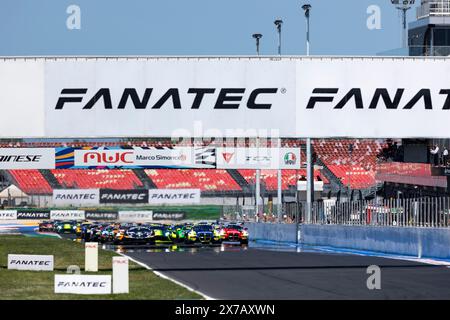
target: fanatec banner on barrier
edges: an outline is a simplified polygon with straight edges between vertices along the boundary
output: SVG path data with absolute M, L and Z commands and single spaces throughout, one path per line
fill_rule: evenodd
M 0 148 L 0 170 L 9 169 L 55 169 L 55 152 L 53 148 Z
M 17 210 L 0 210 L 0 220 L 16 220 L 17 218 Z
M 0 112 L 7 121 L 3 122 L 0 137 L 215 137 L 264 137 L 269 136 L 296 137 L 423 138 L 448 137 L 448 116 L 450 109 L 450 66 L 446 58 L 324 57 L 201 57 L 181 58 L 155 57 L 143 58 L 115 57 L 113 58 L 28 58 L 1 59 L 0 64 Z
M 200 189 L 150 189 L 149 192 L 149 204 L 189 204 L 200 203 L 201 192 Z
M 216 155 L 217 153 L 217 168 L 226 169 L 300 169 L 301 165 L 300 152 L 300 148 L 217 148 Z
M 132 190 L 122 190 L 104 189 L 100 189 L 100 203 L 104 204 L 108 203 L 113 204 L 144 204 L 148 203 L 149 193 L 148 195 L 148 190 L 138 190 L 140 189 Z
M 56 205 L 99 205 L 99 189 L 53 189 L 53 204 Z

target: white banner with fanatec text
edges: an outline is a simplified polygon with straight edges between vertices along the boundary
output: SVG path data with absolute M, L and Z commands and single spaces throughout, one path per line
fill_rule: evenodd
M 53 271 L 54 265 L 54 255 L 34 255 L 12 254 L 8 254 L 8 269 L 20 270 L 43 271 Z
M 0 170 L 17 169 L 55 169 L 55 150 L 52 148 L 0 148 Z
M 56 205 L 99 205 L 99 189 L 53 189 L 53 204 Z
M 201 193 L 200 189 L 149 189 L 149 204 L 191 204 L 200 203 Z
M 17 210 L 0 210 L 0 220 L 16 220 L 17 218 Z
M 51 58 L 33 58 L 3 58 L 0 62 L 0 113 L 4 119 L 0 137 L 241 137 L 286 137 L 429 138 L 447 138 L 450 108 L 450 64 L 447 58 L 389 57 L 177 57 Z
M 54 282 L 54 292 L 57 293 L 85 294 L 111 294 L 111 275 L 85 275 L 69 274 L 65 275 L 59 274 L 61 275 L 55 275 Z
M 300 148 L 217 148 L 216 153 L 217 158 L 216 160 L 218 169 L 301 169 Z
M 85 211 L 83 210 L 51 210 L 50 213 L 50 219 L 55 220 L 84 220 L 85 218 Z

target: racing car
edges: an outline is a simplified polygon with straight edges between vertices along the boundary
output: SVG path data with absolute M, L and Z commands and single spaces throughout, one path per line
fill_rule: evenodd
M 73 235 L 76 231 L 76 227 L 77 223 L 76 221 L 59 221 L 54 224 L 54 231 L 55 231 L 60 234 L 65 233 L 73 233 Z
M 183 242 L 185 238 L 186 231 L 189 227 L 190 226 L 182 225 L 173 225 L 168 228 L 168 229 L 170 233 L 170 239 L 174 242 Z
M 154 244 L 153 231 L 149 228 L 145 226 L 138 226 L 134 227 L 131 227 L 123 231 L 118 233 L 114 240 L 114 244 Z
M 210 225 L 206 224 L 195 225 L 192 229 L 187 230 L 185 236 L 185 243 L 194 243 L 198 242 L 204 244 L 221 243 L 220 233 Z
M 54 222 L 50 221 L 44 221 L 40 223 L 39 224 L 39 232 L 52 232 L 54 229 Z
M 248 244 L 248 232 L 247 228 L 245 228 L 238 224 L 228 224 L 223 227 L 220 232 L 220 236 L 222 240 L 222 241 L 239 242 L 242 244 Z

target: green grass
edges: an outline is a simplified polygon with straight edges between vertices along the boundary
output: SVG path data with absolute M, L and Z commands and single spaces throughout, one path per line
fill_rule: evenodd
M 0 300 L 17 299 L 50 299 L 54 300 L 61 299 L 73 300 L 78 299 L 141 299 L 145 300 L 154 299 L 201 299 L 200 296 L 168 280 L 160 278 L 150 271 L 130 261 L 129 268 L 129 294 L 105 295 L 88 295 L 54 294 L 54 274 L 65 274 L 68 265 L 79 265 L 83 274 L 112 274 L 112 257 L 117 255 L 116 253 L 99 249 L 99 273 L 84 273 L 84 248 L 82 244 L 67 240 L 48 238 L 34 238 L 19 236 L 0 236 Z M 54 255 L 55 272 L 7 270 L 7 253 L 22 254 L 37 254 Z

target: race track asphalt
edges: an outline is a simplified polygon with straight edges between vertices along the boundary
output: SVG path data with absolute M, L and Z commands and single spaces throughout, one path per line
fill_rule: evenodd
M 253 248 L 226 250 L 206 248 L 200 250 L 176 252 L 162 252 L 132 251 L 125 254 L 172 278 L 210 297 L 217 299 L 450 299 L 450 268 L 408 261 L 376 257 L 354 255 L 300 252 L 287 252 L 263 250 Z M 366 283 L 369 276 L 366 272 L 369 265 L 378 265 L 381 269 L 381 290 L 369 290 Z

